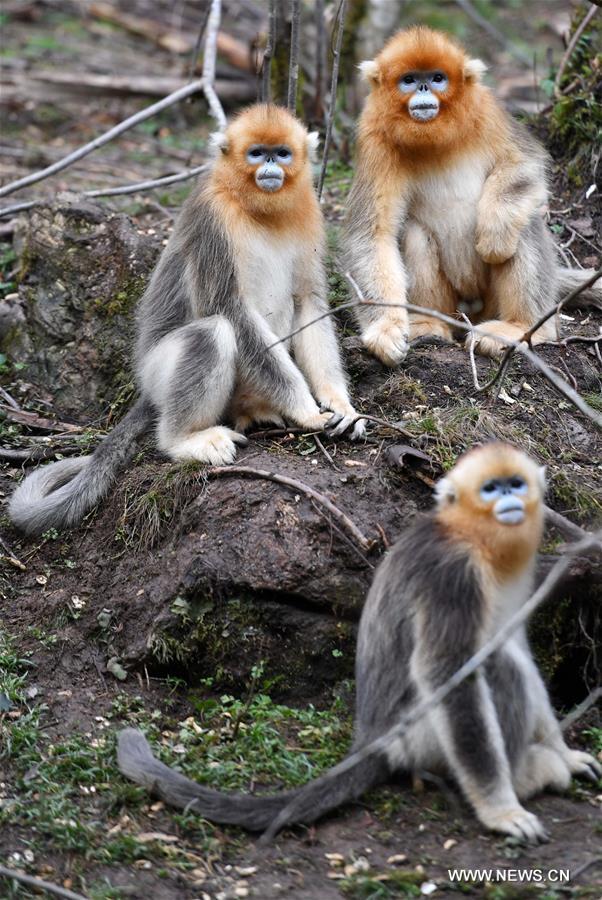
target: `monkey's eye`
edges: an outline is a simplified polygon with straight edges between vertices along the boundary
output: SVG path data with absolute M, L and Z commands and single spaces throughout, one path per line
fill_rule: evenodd
M 253 147 L 248 150 L 247 155 L 247 159 L 251 162 L 258 162 L 265 156 L 263 148 L 259 147 Z
M 441 73 L 435 73 L 432 80 L 436 83 L 440 84 L 441 83 L 445 80 L 445 76 Z
M 498 486 L 497 481 L 491 480 L 484 483 L 481 489 L 481 494 L 486 497 L 492 497 L 498 490 Z
M 522 493 L 526 492 L 527 488 L 527 484 L 523 478 L 519 476 L 515 476 L 509 479 L 509 483 L 510 487 L 513 492 Z
M 406 85 L 412 85 L 414 84 L 416 80 L 414 76 L 410 74 L 406 74 L 402 79 L 403 84 Z
M 289 148 L 285 147 L 280 147 L 277 151 L 277 155 L 278 159 L 285 163 L 290 162 L 292 158 L 292 153 Z

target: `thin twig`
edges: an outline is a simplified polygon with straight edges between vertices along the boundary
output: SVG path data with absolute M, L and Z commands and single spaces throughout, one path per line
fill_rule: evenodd
M 398 723 L 382 735 L 348 756 L 322 776 L 323 781 L 330 781 L 360 764 L 368 757 L 385 752 L 392 742 L 403 736 L 408 727 L 424 717 L 426 713 L 442 702 L 450 693 L 478 669 L 532 614 L 539 605 L 550 596 L 566 574 L 574 556 L 598 547 L 602 536 L 602 532 L 590 538 L 572 545 L 564 556 L 557 561 L 543 582 L 528 601 L 469 659 L 448 679 L 438 688 L 420 702 L 409 712 L 401 717 Z M 261 845 L 269 842 L 283 826 L 294 820 L 299 800 L 299 795 L 288 803 L 274 819 L 260 840 Z
M 602 416 L 587 404 L 579 394 L 562 379 L 555 375 L 550 366 L 528 347 L 521 342 L 525 336 L 529 338 L 540 325 L 541 321 L 535 324 L 518 342 L 500 335 L 489 334 L 482 327 L 469 325 L 436 310 L 407 303 L 402 304 L 367 301 L 354 279 L 348 271 L 345 275 L 358 297 L 358 301 L 340 305 L 337 310 L 362 305 L 403 308 L 410 312 L 428 316 L 470 333 L 492 338 L 524 356 L 534 364 L 563 396 L 600 428 L 602 428 Z M 600 277 L 602 270 L 598 270 L 585 282 L 569 293 L 558 305 L 559 308 L 571 300 Z M 557 306 L 547 315 L 545 321 L 557 312 Z M 328 314 L 326 313 L 304 326 L 306 327 Z M 288 340 L 289 335 L 281 340 Z
M 326 48 L 325 33 L 324 10 L 324 0 L 316 0 L 315 5 L 316 49 L 316 66 L 315 83 L 314 116 L 318 119 L 324 120 L 324 98 L 326 90 Z
M 317 192 L 319 200 L 321 198 L 330 148 L 336 105 L 336 99 L 339 69 L 340 65 L 340 54 L 344 30 L 347 4 L 347 0 L 340 0 L 337 18 L 337 26 L 336 39 L 333 51 L 333 59 L 329 107 L 327 118 L 327 123 L 322 160 Z
M 560 83 L 576 46 L 583 33 L 599 10 L 593 5 L 588 11 L 574 33 L 561 60 L 554 82 L 554 96 L 558 99 L 563 96 L 560 90 Z
M 84 197 L 93 198 L 126 195 L 145 191 L 191 179 L 209 169 L 208 163 L 182 172 L 152 180 L 134 183 L 113 188 L 104 188 L 85 191 L 80 194 Z M 39 198 L 34 200 L 24 202 L 0 209 L 0 217 L 32 208 L 36 206 L 49 204 L 53 202 L 53 198 Z
M 9 545 L 8 545 L 0 535 L 0 545 L 4 550 L 6 554 L 5 558 L 13 565 L 18 568 L 24 571 L 27 570 L 25 566 L 16 556 Z
M 300 17 L 300 0 L 293 0 L 292 5 L 291 34 L 288 87 L 287 94 L 287 107 L 292 113 L 296 113 L 297 92 L 299 68 Z
M 518 343 L 525 342 L 531 347 L 531 340 L 536 331 L 551 318 L 559 314 L 564 307 L 573 300 L 585 290 L 593 285 L 602 275 L 602 267 L 593 273 L 591 277 L 575 288 L 551 309 L 541 316 L 534 325 L 529 328 L 521 337 Z M 478 392 L 485 392 L 496 384 L 504 375 L 511 357 L 517 348 L 515 341 L 512 345 L 508 346 L 501 360 L 500 367 L 493 377 L 484 385 L 478 388 Z
M 517 59 L 530 67 L 532 62 L 529 56 L 521 51 L 513 42 L 509 41 L 503 33 L 477 10 L 469 0 L 456 0 L 457 5 L 480 27 L 485 31 L 505 49 L 509 52 Z
M 221 467 L 211 467 L 206 470 L 206 474 L 210 476 L 232 476 L 243 475 L 272 481 L 286 486 L 304 494 L 324 507 L 351 536 L 364 551 L 369 552 L 375 542 L 366 537 L 349 517 L 336 506 L 323 494 L 301 481 L 278 473 L 242 466 L 225 466 Z
M 205 0 L 205 7 L 203 11 L 195 43 L 190 60 L 189 79 L 194 80 L 195 71 L 201 45 L 211 10 L 211 0 Z
M 18 871 L 0 865 L 0 876 L 8 879 L 12 879 L 40 891 L 44 891 L 67 900 L 87 900 L 81 895 L 62 887 L 33 876 L 27 875 Z
M 38 182 L 63 170 L 112 140 L 141 122 L 146 120 L 186 98 L 205 89 L 204 78 L 192 82 L 180 88 L 161 100 L 149 106 L 124 120 L 106 132 L 47 167 L 8 184 L 0 188 L 0 197 L 10 194 L 22 188 Z
M 268 32 L 266 45 L 263 56 L 261 74 L 261 102 L 268 103 L 271 101 L 271 64 L 275 48 L 276 18 L 276 0 L 270 0 L 269 6 L 268 25 Z
M 326 449 L 318 436 L 314 434 L 313 438 L 316 445 L 331 467 L 338 471 L 340 471 L 339 467 L 336 464 L 331 456 Z
M 212 0 L 211 8 L 207 25 L 207 31 L 205 43 L 202 75 L 203 89 L 209 108 L 210 113 L 216 120 L 221 131 L 226 128 L 226 115 L 214 89 L 217 51 L 217 41 L 221 17 L 221 0 Z
M 567 730 L 572 724 L 580 719 L 586 711 L 602 697 L 602 686 L 599 686 L 592 690 L 589 694 L 576 708 L 564 717 L 560 723 L 560 727 L 562 731 Z

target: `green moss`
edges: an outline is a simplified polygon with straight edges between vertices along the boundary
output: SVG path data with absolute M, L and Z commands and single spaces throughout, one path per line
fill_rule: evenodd
M 102 298 L 98 298 L 94 301 L 93 306 L 98 313 L 105 318 L 112 318 L 116 316 L 130 316 L 145 288 L 147 279 L 142 276 L 134 276 L 127 284 L 123 286 L 119 292 L 109 299 Z

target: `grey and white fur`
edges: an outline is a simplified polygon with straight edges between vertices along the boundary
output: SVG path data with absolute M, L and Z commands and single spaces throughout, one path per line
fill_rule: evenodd
M 353 768 L 332 777 L 326 774 L 295 790 L 264 797 L 221 793 L 196 783 L 155 759 L 143 732 L 129 728 L 119 733 L 118 762 L 121 772 L 176 807 L 194 811 L 214 822 L 240 825 L 252 831 L 264 831 L 294 798 L 294 813 L 286 824 L 310 823 L 396 774 L 426 771 L 454 779 L 486 828 L 531 841 L 546 838 L 541 822 L 520 803 L 543 789 L 566 790 L 572 773 L 595 779 L 602 771 L 591 755 L 567 748 L 522 627 L 471 679 L 465 681 L 429 714 L 408 727 L 402 739 L 395 740 L 384 754 L 372 755 Z M 507 580 L 497 581 L 483 562 L 480 548 L 450 531 L 439 511 L 411 527 L 387 554 L 378 569 L 366 601 L 359 628 L 356 659 L 356 705 L 353 753 L 387 732 L 467 661 L 530 596 L 534 559 Z M 534 465 L 526 475 L 522 471 L 502 480 L 490 525 L 523 540 L 521 528 L 534 529 L 527 517 L 524 485 L 519 485 L 518 496 L 506 485 L 517 477 L 530 477 L 529 491 L 535 495 L 535 507 L 541 507 L 541 484 Z M 440 510 L 448 508 L 457 482 L 452 471 L 438 490 Z M 496 475 L 496 466 L 488 465 L 483 476 L 486 486 Z M 500 444 L 486 451 L 500 453 Z M 472 527 L 482 534 L 482 523 Z
M 354 423 L 353 437 L 363 434 L 364 427 L 351 404 L 332 319 L 325 318 L 286 341 L 277 342 L 328 309 L 321 225 L 310 234 L 284 228 L 274 231 L 260 219 L 238 210 L 236 189 L 226 201 L 220 201 L 213 181 L 216 167 L 228 167 L 228 131 L 214 142 L 220 150 L 212 172 L 201 180 L 185 204 L 138 307 L 135 369 L 140 399 L 91 456 L 51 463 L 26 477 L 10 499 L 9 514 L 16 526 L 31 535 L 53 527 L 73 527 L 108 493 L 118 473 L 134 455 L 138 440 L 156 422 L 157 447 L 173 460 L 225 465 L 235 458 L 236 446 L 248 443 L 242 432 L 254 421 L 291 422 L 314 431 L 328 426 L 338 435 Z M 251 114 L 260 138 L 263 127 L 295 130 L 295 151 L 304 160 L 294 160 L 291 146 L 264 149 L 260 153 L 252 140 L 250 154 L 232 164 L 257 173 L 247 189 L 276 199 L 288 189 L 288 167 L 308 172 L 313 138 L 287 111 L 254 107 L 235 120 L 239 132 Z M 309 173 L 306 188 L 317 210 Z

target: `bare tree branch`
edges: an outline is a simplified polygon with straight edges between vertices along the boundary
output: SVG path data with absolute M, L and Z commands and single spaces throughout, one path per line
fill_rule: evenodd
M 276 0 L 269 0 L 268 32 L 267 41 L 263 57 L 261 73 L 262 78 L 261 87 L 261 101 L 268 104 L 271 100 L 271 64 L 275 48 L 276 18 Z
M 190 62 L 189 77 L 190 81 L 194 79 L 195 71 L 201 45 L 211 10 L 211 0 L 205 0 L 205 7 L 202 13 L 201 19 L 197 36 L 192 52 Z
M 572 55 L 577 44 L 583 33 L 599 10 L 593 5 L 588 11 L 574 33 L 561 60 L 554 82 L 554 95 L 558 100 L 562 95 L 560 84 Z
M 92 198 L 117 196 L 137 193 L 188 180 L 200 174 L 209 168 L 208 163 L 173 175 L 113 188 L 105 188 L 90 190 L 82 192 L 81 196 Z M 30 209 L 36 206 L 43 205 L 53 202 L 53 198 L 40 198 L 27 201 L 0 209 L 0 217 Z
M 323 494 L 301 481 L 279 473 L 256 469 L 245 466 L 230 465 L 221 467 L 211 467 L 205 470 L 207 475 L 212 476 L 223 477 L 242 475 L 268 480 L 282 484 L 296 491 L 301 492 L 327 510 L 330 514 L 364 551 L 370 551 L 375 542 L 366 537 L 349 517 L 336 506 Z
M 292 7 L 290 56 L 289 67 L 289 75 L 287 97 L 287 107 L 291 112 L 296 113 L 296 108 L 299 66 L 300 19 L 300 0 L 293 0 Z
M 574 289 L 555 306 L 546 313 L 532 326 L 523 334 L 518 343 L 526 342 L 531 348 L 531 340 L 536 331 L 551 318 L 559 314 L 563 307 L 573 300 L 586 289 L 594 284 L 602 275 L 602 267 L 593 273 L 592 276 Z M 482 392 L 487 391 L 503 378 L 507 369 L 510 359 L 518 347 L 510 345 L 506 350 L 501 360 L 499 368 L 492 378 L 485 385 L 477 386 L 477 391 Z
M 325 139 L 324 144 L 321 168 L 317 190 L 318 198 L 321 198 L 330 148 L 334 118 L 336 106 L 336 101 L 338 78 L 340 63 L 340 54 L 344 30 L 347 4 L 347 0 L 340 0 L 337 18 L 337 26 L 336 39 L 333 51 L 333 59 L 329 106 Z
M 576 555 L 593 550 L 599 552 L 602 532 L 571 545 L 564 556 L 557 561 L 543 582 L 528 601 L 492 637 L 443 684 L 420 702 L 408 713 L 402 716 L 399 722 L 388 731 L 357 751 L 352 753 L 322 776 L 326 780 L 331 780 L 362 763 L 367 757 L 384 753 L 393 741 L 403 736 L 408 726 L 423 718 L 425 714 L 445 699 L 451 692 L 471 675 L 497 650 L 501 647 L 520 625 L 524 623 L 544 600 L 548 599 L 567 573 L 572 559 Z M 292 799 L 273 820 L 260 839 L 261 845 L 271 841 L 278 831 L 295 818 L 295 814 L 299 801 L 298 797 Z
M 211 8 L 207 25 L 207 32 L 205 42 L 202 76 L 204 94 L 208 102 L 210 114 L 216 119 L 220 130 L 224 130 L 226 126 L 226 115 L 214 89 L 217 51 L 217 40 L 221 18 L 221 0 L 212 0 Z
M 565 731 L 575 722 L 579 720 L 590 707 L 596 703 L 602 696 L 602 687 L 599 686 L 592 690 L 589 694 L 573 711 L 563 718 L 560 724 L 561 730 Z
M 316 0 L 315 5 L 316 49 L 316 66 L 315 85 L 314 114 L 316 118 L 322 120 L 324 116 L 324 100 L 326 89 L 326 43 L 325 36 L 326 34 L 324 16 L 324 0 Z
M 44 169 L 7 184 L 0 188 L 0 197 L 10 194 L 22 188 L 38 182 L 63 170 L 133 127 L 184 99 L 205 89 L 205 82 L 203 78 L 186 85 L 159 101 L 129 117 L 108 131 Z

